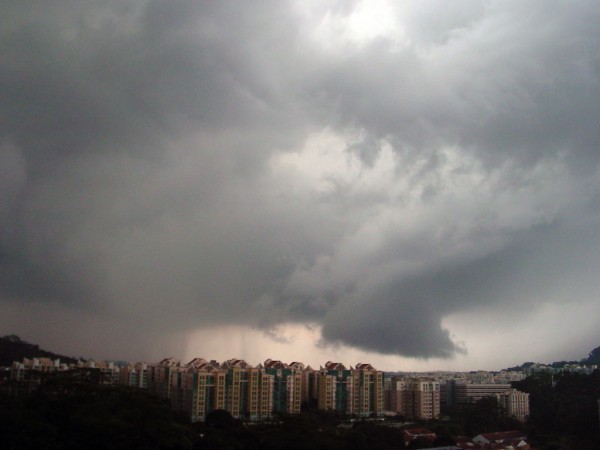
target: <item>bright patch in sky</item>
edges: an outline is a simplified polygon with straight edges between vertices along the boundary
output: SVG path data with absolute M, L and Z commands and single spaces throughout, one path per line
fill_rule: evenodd
M 381 0 L 366 1 L 347 2 L 349 3 L 321 1 L 309 2 L 302 1 L 295 4 L 298 15 L 305 21 L 306 31 L 318 45 L 329 50 L 329 52 L 337 52 L 349 46 L 357 48 L 361 48 L 379 39 L 398 45 L 407 44 L 407 39 L 401 23 L 398 19 L 398 11 L 392 2 Z

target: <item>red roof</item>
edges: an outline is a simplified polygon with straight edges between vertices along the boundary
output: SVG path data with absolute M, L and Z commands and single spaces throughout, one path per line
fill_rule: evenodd
M 278 360 L 274 360 L 268 359 L 264 362 L 264 367 L 267 368 L 272 368 L 281 369 L 286 368 L 289 366 L 288 365 Z
M 479 435 L 491 442 L 502 442 L 510 440 L 521 439 L 526 439 L 526 436 L 521 432 L 517 430 L 511 430 L 511 431 L 488 433 L 483 433 Z
M 356 369 L 363 370 L 375 370 L 373 366 L 371 364 L 365 363 L 359 363 L 356 365 Z
M 435 437 L 436 435 L 434 432 L 428 429 L 424 428 L 410 428 L 412 429 L 407 429 L 403 430 L 404 433 L 412 437 L 418 437 L 425 436 L 429 437 L 431 436 Z
M 325 369 L 328 370 L 346 370 L 345 366 L 341 363 L 337 362 L 338 363 L 329 361 L 325 364 Z

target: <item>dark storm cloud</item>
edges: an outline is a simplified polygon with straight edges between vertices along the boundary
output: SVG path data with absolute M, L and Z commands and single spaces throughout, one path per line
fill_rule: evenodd
M 392 136 L 399 147 L 413 147 L 417 152 L 443 144 L 458 145 L 497 164 L 508 157 L 529 165 L 546 156 L 565 151 L 571 159 L 597 159 L 598 130 L 595 124 L 600 111 L 596 100 L 600 93 L 598 78 L 600 67 L 594 48 L 600 37 L 600 32 L 592 23 L 599 13 L 593 6 L 579 4 L 577 8 L 556 4 L 553 8 L 537 2 L 524 5 L 510 2 L 504 4 L 490 3 L 485 14 L 463 27 L 452 30 L 442 42 L 396 47 L 390 42 L 377 42 L 352 54 L 325 73 L 329 76 L 322 80 L 326 96 L 337 109 L 344 122 L 357 124 L 380 136 Z
M 344 28 L 358 2 L 307 6 L 301 3 L 259 2 L 245 8 L 234 2 L 175 1 L 83 2 L 4 2 L 0 19 L 0 293 L 3 303 L 17 309 L 62 307 L 115 322 L 115 339 L 126 339 L 126 323 L 150 336 L 212 324 L 267 326 L 290 321 L 322 324 L 324 341 L 385 353 L 418 357 L 449 356 L 465 350 L 442 326 L 443 317 L 475 306 L 494 307 L 538 304 L 542 291 L 547 301 L 562 302 L 569 294 L 558 286 L 559 274 L 582 281 L 575 291 L 582 302 L 591 300 L 596 257 L 585 243 L 597 240 L 594 199 L 600 194 L 598 171 L 600 68 L 597 52 L 599 8 L 592 2 L 549 6 L 541 2 L 466 2 L 429 15 L 433 3 L 395 5 L 395 29 L 404 31 L 361 40 Z

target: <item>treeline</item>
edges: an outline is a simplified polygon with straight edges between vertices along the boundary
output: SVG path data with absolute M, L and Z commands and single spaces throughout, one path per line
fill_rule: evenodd
M 598 404 L 600 397 L 600 371 L 596 370 L 590 375 L 566 372 L 556 375 L 542 372 L 528 377 L 522 381 L 512 383 L 513 387 L 519 390 L 530 394 L 530 415 L 527 424 L 527 432 L 531 442 L 536 448 L 547 449 L 584 449 L 596 450 L 600 448 L 600 420 Z
M 597 347 L 590 352 L 588 357 L 586 361 L 586 363 L 600 365 L 600 347 Z
M 132 448 L 141 449 L 182 449 L 193 448 L 194 434 L 186 418 L 173 413 L 168 404 L 145 392 L 124 387 L 107 387 L 58 378 L 48 380 L 37 390 L 28 395 L 10 396 L 5 394 L 0 397 L 0 435 L 2 439 L 2 449 L 120 449 Z
M 526 435 L 526 426 L 517 420 L 508 416 L 500 409 L 498 401 L 495 397 L 486 397 L 474 403 L 458 405 L 450 409 L 444 410 L 444 416 L 445 420 L 430 423 L 429 427 L 439 435 L 444 436 L 466 436 L 471 438 L 479 434 L 501 431 L 516 430 L 523 431 Z
M 47 379 L 39 389 L 28 395 L 0 395 L 0 435 L 4 449 L 115 449 L 248 449 L 252 450 L 303 449 L 394 449 L 405 448 L 402 431 L 396 428 L 379 426 L 376 422 L 363 421 L 340 427 L 345 418 L 334 412 L 321 411 L 311 408 L 299 415 L 277 415 L 271 423 L 245 424 L 233 418 L 228 411 L 218 410 L 209 414 L 205 423 L 191 423 L 186 415 L 174 413 L 166 402 L 142 390 L 126 387 L 101 386 L 63 378 Z M 418 448 L 417 443 L 407 448 Z

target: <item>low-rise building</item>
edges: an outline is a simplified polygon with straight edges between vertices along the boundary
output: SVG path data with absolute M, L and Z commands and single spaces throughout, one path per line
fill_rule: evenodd
M 496 394 L 500 394 L 512 388 L 510 384 L 488 384 L 474 383 L 456 382 L 458 383 L 446 384 L 447 388 L 453 389 L 452 396 L 453 400 L 453 404 L 463 404 L 474 403 L 486 397 L 495 397 Z M 446 393 L 446 398 L 449 398 L 448 393 Z
M 498 446 L 503 446 L 500 448 L 505 448 L 511 446 L 515 449 L 528 450 L 529 446 L 527 442 L 527 436 L 521 432 L 516 430 L 502 432 L 484 433 L 478 435 L 473 438 L 472 442 L 478 445 L 483 449 L 492 448 L 498 448 Z

